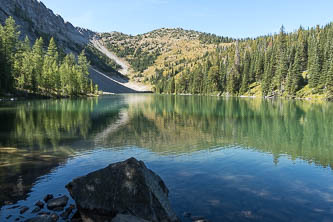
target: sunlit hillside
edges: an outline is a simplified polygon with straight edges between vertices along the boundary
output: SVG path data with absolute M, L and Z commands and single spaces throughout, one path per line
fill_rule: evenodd
M 185 68 L 189 68 L 199 63 L 208 53 L 216 50 L 217 46 L 227 46 L 226 42 L 232 42 L 232 39 L 190 30 L 185 30 L 180 28 L 176 29 L 169 29 L 163 28 L 144 34 L 133 36 L 117 32 L 107 33 L 100 34 L 101 40 L 104 46 L 119 56 L 124 58 L 131 64 L 132 68 L 131 73 L 133 78 L 140 81 L 149 82 L 158 75 L 162 75 L 166 76 L 171 75 L 173 76 L 177 73 L 181 73 Z

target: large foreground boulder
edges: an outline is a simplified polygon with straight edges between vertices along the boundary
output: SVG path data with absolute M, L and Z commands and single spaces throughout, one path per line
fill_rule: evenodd
M 152 222 L 174 222 L 179 221 L 176 216 L 171 207 L 168 198 L 168 189 L 160 177 L 152 171 L 148 169 L 142 161 L 139 161 L 134 158 L 128 160 L 110 165 L 103 169 L 91 173 L 87 175 L 74 180 L 66 186 L 75 201 L 83 221 L 89 221 L 100 222 L 111 221 L 115 219 L 120 222 L 119 217 L 124 218 L 124 215 L 128 215 Z

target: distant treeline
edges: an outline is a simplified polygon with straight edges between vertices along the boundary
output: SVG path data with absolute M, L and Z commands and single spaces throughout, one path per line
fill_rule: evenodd
M 235 39 L 229 37 L 219 36 L 214 34 L 206 33 L 200 33 L 199 38 L 200 42 L 203 44 L 214 44 L 225 43 L 229 43 L 235 41 Z
M 23 41 L 19 40 L 20 33 L 13 18 L 9 17 L 6 21 L 4 26 L 0 25 L 0 92 L 4 93 L 17 91 L 18 90 L 36 94 L 51 96 L 78 96 L 91 94 L 95 94 L 98 90 L 88 78 L 89 63 L 83 50 L 77 59 L 73 54 L 63 55 L 59 52 L 55 41 L 52 37 L 46 50 L 44 47 L 44 40 L 41 38 L 37 39 L 32 47 L 28 37 Z
M 207 54 L 202 58 L 199 59 L 197 64 L 193 67 L 188 67 L 178 73 L 175 69 L 161 70 L 152 80 L 158 93 L 183 93 L 202 94 L 223 93 L 233 95 L 241 95 L 254 93 L 266 96 L 304 97 L 317 94 L 327 97 L 331 97 L 333 90 L 333 24 L 329 24 L 324 27 L 317 27 L 306 30 L 301 27 L 296 32 L 290 33 L 286 33 L 283 26 L 278 34 L 265 36 L 254 39 L 244 39 L 232 42 L 230 46 L 221 45 L 217 47 L 215 52 Z M 161 73 L 167 73 L 167 75 L 161 75 Z M 214 37 L 211 41 L 216 41 Z

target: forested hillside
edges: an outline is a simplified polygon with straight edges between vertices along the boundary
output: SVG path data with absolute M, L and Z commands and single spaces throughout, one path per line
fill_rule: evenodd
M 331 23 L 323 27 L 317 27 L 309 29 L 299 28 L 296 32 L 286 33 L 283 26 L 278 34 L 263 36 L 253 39 L 235 39 L 180 29 L 162 29 L 141 35 L 131 36 L 119 33 L 107 33 L 101 35 L 103 42 L 110 50 L 127 59 L 132 66 L 136 75 L 153 84 L 157 93 L 223 94 L 227 95 L 264 96 L 270 97 L 274 96 L 293 97 L 330 98 L 333 90 L 333 28 Z
M 206 56 L 202 61 L 180 73 L 168 71 L 165 76 L 157 73 L 155 83 L 157 92 L 174 93 L 213 94 L 223 93 L 230 95 L 241 95 L 297 97 L 330 98 L 333 90 L 333 28 L 331 23 L 322 28 L 318 26 L 307 31 L 300 27 L 298 31 L 291 33 L 285 33 L 283 26 L 278 34 L 260 37 L 254 39 L 237 41 L 227 47 L 217 47 L 215 51 Z
M 176 71 L 173 72 L 179 72 L 185 68 L 185 61 L 189 66 L 196 64 L 206 53 L 215 51 L 217 45 L 233 42 L 234 40 L 230 38 L 221 37 L 211 34 L 203 33 L 191 30 L 185 30 L 180 28 L 172 29 L 162 28 L 148 33 L 132 36 L 117 32 L 107 33 L 103 33 L 99 35 L 101 43 L 107 48 L 119 56 L 126 59 L 130 64 L 132 68 L 132 77 L 138 81 L 152 82 L 156 75 L 156 73 L 160 73 L 170 68 Z
M 13 18 L 9 17 L 6 21 L 4 26 L 0 25 L 0 89 L 2 93 L 19 91 L 23 92 L 55 97 L 88 95 L 97 93 L 97 86 L 93 85 L 92 81 L 88 79 L 89 71 L 88 73 L 89 64 L 83 50 L 76 60 L 74 54 L 67 54 L 59 53 L 55 40 L 51 37 L 46 51 L 43 38 L 38 38 L 32 46 L 28 37 L 23 41 L 18 40 L 20 34 Z

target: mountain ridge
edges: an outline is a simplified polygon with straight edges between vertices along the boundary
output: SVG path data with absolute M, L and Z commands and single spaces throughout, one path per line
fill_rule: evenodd
M 206 53 L 211 52 L 219 45 L 225 45 L 225 43 L 230 43 L 234 41 L 234 39 L 197 31 L 180 28 L 160 28 L 147 33 L 135 35 L 135 36 L 113 31 L 109 33 L 98 33 L 99 40 L 108 50 L 113 52 L 131 64 L 130 77 L 136 81 L 150 83 L 154 75 L 167 66 L 174 66 L 175 69 L 183 69 L 185 65 L 183 60 L 192 60 L 192 62 L 200 60 Z
M 44 37 L 48 38 L 52 35 L 67 52 L 76 51 L 80 51 L 80 47 L 84 47 L 95 34 L 96 33 L 91 30 L 73 26 L 70 22 L 65 21 L 60 15 L 56 15 L 53 11 L 45 6 L 44 3 L 38 0 L 2 0 L 2 4 L 0 6 L 0 21 L 3 23 L 9 16 L 13 17 L 17 24 L 20 26 L 21 36 L 23 38 L 27 36 L 33 41 L 40 37 Z

